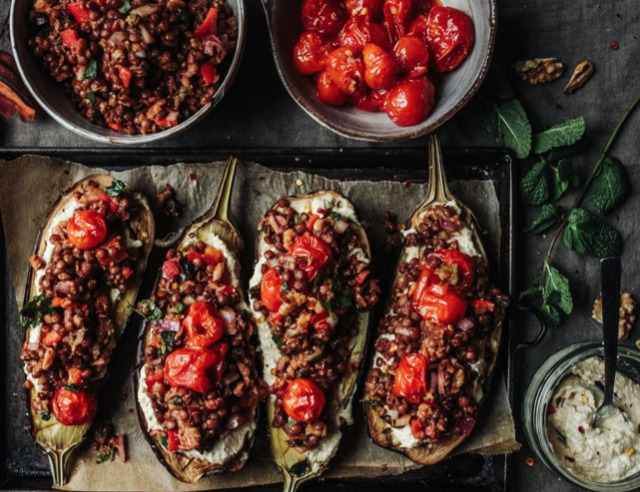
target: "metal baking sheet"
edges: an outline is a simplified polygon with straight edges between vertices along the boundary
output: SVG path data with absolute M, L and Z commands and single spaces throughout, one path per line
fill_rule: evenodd
M 365 149 L 338 151 L 334 149 L 276 150 L 254 150 L 228 149 L 212 151 L 133 151 L 126 149 L 114 149 L 108 153 L 60 149 L 55 151 L 47 151 L 46 155 L 113 169 L 153 164 L 166 164 L 178 162 L 206 162 L 224 159 L 230 154 L 280 170 L 299 170 L 339 179 L 396 180 L 407 184 L 426 182 L 427 176 L 427 152 L 414 149 Z M 365 486 L 373 492 L 385 490 L 392 484 L 400 484 L 409 492 L 415 490 L 448 490 L 454 485 L 457 490 L 509 490 L 509 460 L 503 455 L 484 457 L 477 455 L 461 455 L 436 465 L 398 476 L 370 481 L 359 479 L 336 481 L 322 481 L 306 484 L 304 490 L 325 490 L 330 482 L 332 489 L 355 490 Z M 497 258 L 492 258 L 497 281 L 505 292 L 514 294 L 516 277 L 514 258 L 514 226 L 516 218 L 513 163 L 508 153 L 493 149 L 472 149 L 445 150 L 448 178 L 452 180 L 491 180 L 500 203 L 501 239 Z M 6 432 L 0 432 L 0 490 L 42 490 L 50 488 L 51 480 L 47 461 L 43 453 L 34 445 L 26 428 L 20 437 L 9 442 Z M 4 295 L 0 297 L 0 312 L 6 331 L 0 340 L 3 374 L 7 374 L 8 365 L 18 363 L 17 354 L 10 352 L 10 342 L 16 335 L 10 319 L 17 319 L 10 300 L 14 293 L 6 272 L 6 257 L 3 237 L 0 226 L 0 269 L 4 276 Z M 9 403 L 19 397 L 22 382 L 8 381 L 4 376 L 0 382 L 0 420 L 2 427 L 26 425 L 27 419 L 10 411 Z M 509 357 L 512 323 L 510 319 L 507 329 L 501 362 L 502 370 L 506 372 L 510 393 L 512 365 Z M 43 151 L 34 150 L 0 151 L 0 158 L 11 159 L 27 153 L 39 154 Z M 383 280 L 391 275 L 390 266 L 374 260 L 374 267 Z M 280 485 L 258 488 L 262 490 L 280 490 Z

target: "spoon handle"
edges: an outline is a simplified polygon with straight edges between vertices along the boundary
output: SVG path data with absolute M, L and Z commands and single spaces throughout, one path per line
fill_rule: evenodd
M 603 321 L 604 358 L 605 372 L 605 380 L 604 382 L 605 392 L 603 405 L 608 405 L 612 403 L 616 370 L 617 354 L 620 299 L 621 271 L 621 262 L 619 257 L 603 258 L 600 263 L 601 269 L 601 286 Z

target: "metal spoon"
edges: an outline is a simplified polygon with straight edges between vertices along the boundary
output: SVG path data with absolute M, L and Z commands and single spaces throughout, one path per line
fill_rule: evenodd
M 605 368 L 604 389 L 604 399 L 602 404 L 597 410 L 595 414 L 594 427 L 597 427 L 599 422 L 605 415 L 614 410 L 620 410 L 612 403 L 613 399 L 617 357 L 621 275 L 621 262 L 619 257 L 601 258 L 601 286 L 603 321 L 604 363 Z

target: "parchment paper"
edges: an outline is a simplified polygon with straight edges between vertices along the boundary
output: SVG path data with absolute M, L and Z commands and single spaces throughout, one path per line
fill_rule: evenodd
M 101 412 L 109 414 L 118 431 L 127 434 L 129 460 L 124 464 L 117 461 L 95 464 L 96 455 L 86 444 L 77 451 L 72 477 L 66 490 L 138 490 L 177 491 L 217 489 L 281 482 L 281 475 L 271 460 L 264 430 L 266 424 L 262 421 L 249 460 L 242 471 L 206 477 L 195 484 L 184 484 L 174 479 L 157 460 L 140 429 L 136 413 L 132 377 L 138 321 L 131 320 L 116 354 L 117 360 L 106 390 L 110 396 L 101 401 Z M 382 248 L 385 235 L 380 219 L 381 211 L 394 211 L 400 220 L 407 219 L 425 195 L 425 185 L 407 186 L 401 183 L 386 181 L 337 181 L 299 172 L 285 173 L 270 171 L 256 163 L 239 163 L 230 214 L 245 240 L 245 248 L 241 258 L 245 283 L 250 276 L 254 257 L 255 229 L 263 213 L 281 197 L 324 189 L 332 189 L 342 193 L 353 201 L 361 219 L 368 224 L 375 269 L 376 264 L 388 267 L 394 262 Z M 76 181 L 101 170 L 55 159 L 33 156 L 25 156 L 11 162 L 0 161 L 0 205 L 7 246 L 8 263 L 18 306 L 22 305 L 29 258 L 39 230 L 57 197 Z M 186 224 L 207 210 L 216 193 L 224 163 L 142 167 L 112 174 L 151 197 L 168 182 L 173 186 L 184 209 L 180 222 Z M 418 467 L 399 454 L 371 444 L 359 406 L 355 404 L 355 425 L 347 430 L 339 451 L 325 477 L 338 478 L 392 475 Z M 504 453 L 518 450 L 514 427 L 503 378 L 494 380 L 493 388 L 474 432 L 456 452 Z M 493 258 L 497 258 L 500 235 L 499 203 L 490 181 L 451 182 L 452 192 L 474 210 L 486 232 L 485 243 Z M 144 281 L 148 289 L 157 271 L 148 271 Z M 14 383 L 18 397 L 25 398 L 21 380 Z

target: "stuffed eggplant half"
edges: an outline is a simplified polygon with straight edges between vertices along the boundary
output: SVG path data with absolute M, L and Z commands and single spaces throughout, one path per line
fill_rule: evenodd
M 285 474 L 286 489 L 294 490 L 298 483 L 320 474 L 338 449 L 342 425 L 352 423 L 351 406 L 357 378 L 363 354 L 370 311 L 378 299 L 379 288 L 370 271 L 370 250 L 368 240 L 351 203 L 341 195 L 327 190 L 315 194 L 281 199 L 266 214 L 260 224 L 257 248 L 258 262 L 250 284 L 250 293 L 264 361 L 263 377 L 271 389 L 267 415 L 272 452 L 277 464 Z
M 104 175 L 95 175 L 81 181 L 59 199 L 44 224 L 31 259 L 25 303 L 21 311 L 21 320 L 26 336 L 21 355 L 27 378 L 26 384 L 33 437 L 50 455 L 55 485 L 66 483 L 66 467 L 72 450 L 82 441 L 96 413 L 98 394 L 105 379 L 114 349 L 135 302 L 154 237 L 154 221 L 146 200 L 141 194 L 126 187 L 124 183 Z
M 507 299 L 499 290 L 490 287 L 488 265 L 474 228 L 466 225 L 456 201 L 443 204 L 434 204 L 418 212 L 412 219 L 410 228 L 404 231 L 405 242 L 386 312 L 379 325 L 374 360 L 365 383 L 365 404 L 370 435 L 377 444 L 399 450 L 419 464 L 432 464 L 442 459 L 468 436 L 475 424 L 477 412 L 486 392 L 489 379 L 497 359 L 502 325 Z
M 147 319 L 142 340 L 141 365 L 136 377 L 138 413 L 142 427 L 161 462 L 178 479 L 185 482 L 195 482 L 206 474 L 240 469 L 246 461 L 254 437 L 259 403 L 266 398 L 267 390 L 256 369 L 255 327 L 248 313 L 240 285 L 240 264 L 224 236 L 218 220 L 202 220 L 189 227 L 175 248 L 168 250 L 157 285 L 150 300 L 140 304 Z

